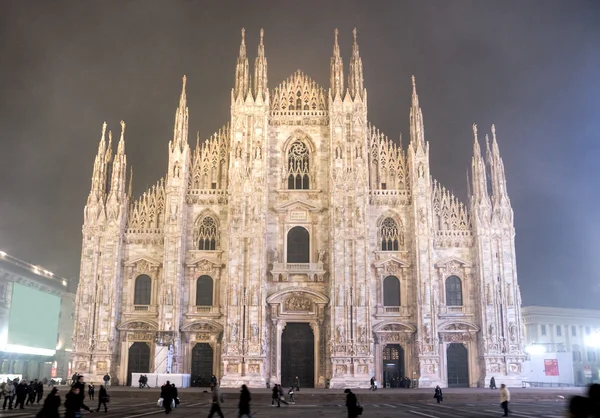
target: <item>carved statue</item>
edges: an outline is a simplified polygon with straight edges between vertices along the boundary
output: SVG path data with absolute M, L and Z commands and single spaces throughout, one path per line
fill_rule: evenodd
M 273 249 L 273 253 L 272 258 L 273 256 L 273 261 L 274 263 L 278 263 L 279 261 L 279 254 L 277 248 Z
M 231 334 L 230 338 L 231 342 L 237 342 L 237 325 L 235 324 L 234 323 L 231 327 Z
M 423 178 L 424 176 L 424 167 L 422 163 L 420 163 L 418 167 L 418 174 L 419 178 Z
M 318 261 L 319 263 L 323 263 L 324 261 L 326 252 L 324 250 L 320 250 L 318 253 Z
M 259 329 L 257 324 L 252 324 L 252 341 L 255 342 L 258 340 Z
M 345 330 L 343 325 L 338 325 L 337 329 L 338 331 L 338 343 L 344 343 L 345 341 L 345 336 L 344 332 Z
M 253 287 L 252 298 L 252 305 L 254 306 L 258 306 L 259 302 L 259 290 L 258 286 L 254 286 L 256 287 Z
M 344 289 L 342 285 L 338 286 L 338 306 L 344 306 Z
M 284 304 L 285 310 L 290 311 L 310 311 L 312 307 L 312 302 L 308 299 L 301 297 L 293 296 L 286 299 Z
M 233 286 L 232 284 L 231 297 L 231 301 L 232 305 L 238 305 L 238 293 L 237 289 L 238 289 L 236 284 L 234 284 Z
M 359 287 L 359 306 L 365 306 L 365 285 L 362 285 L 362 283 Z

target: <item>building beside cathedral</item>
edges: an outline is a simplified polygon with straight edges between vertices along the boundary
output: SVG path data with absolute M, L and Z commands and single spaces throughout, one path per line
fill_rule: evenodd
M 124 122 L 115 155 L 104 125 L 93 171 L 91 191 L 85 208 L 80 282 L 77 294 L 73 355 L 74 370 L 95 381 L 108 372 L 121 384 L 130 381 L 132 372 L 191 374 L 193 382 L 206 382 L 214 372 L 223 387 L 264 387 L 267 382 L 287 384 L 297 375 L 303 387 L 368 387 L 370 376 L 392 387 L 400 376 L 415 378 L 421 387 L 487 385 L 492 375 L 498 384 L 520 385 L 525 354 L 515 256 L 513 216 L 494 127 L 483 157 L 475 125 L 469 201 L 463 204 L 430 175 L 429 149 L 414 78 L 410 114 L 410 142 L 405 150 L 369 123 L 367 97 L 355 31 L 347 78 L 335 33 L 329 89 L 324 90 L 300 70 L 276 87 L 268 84 L 263 31 L 252 73 L 243 33 L 231 96 L 231 119 L 212 136 L 189 147 L 185 76 L 176 115 L 173 140 L 166 145 L 167 174 L 141 196 L 133 199 L 126 165 Z

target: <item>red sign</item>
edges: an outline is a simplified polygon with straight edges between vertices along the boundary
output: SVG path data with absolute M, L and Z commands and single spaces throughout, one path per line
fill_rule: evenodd
M 545 371 L 545 375 L 548 376 L 559 376 L 558 360 L 556 359 L 545 359 L 544 361 Z

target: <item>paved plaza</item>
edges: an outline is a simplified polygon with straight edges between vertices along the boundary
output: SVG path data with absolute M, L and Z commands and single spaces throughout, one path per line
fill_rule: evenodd
M 445 390 L 445 403 L 438 405 L 433 398 L 429 399 L 429 390 L 380 390 L 376 393 L 358 390 L 357 395 L 364 408 L 363 417 L 385 418 L 390 417 L 413 417 L 438 418 L 461 417 L 495 417 L 503 415 L 497 398 L 498 391 L 494 392 L 478 389 Z M 310 390 L 300 391 L 296 404 L 287 406 L 282 404 L 281 408 L 271 407 L 267 389 L 253 391 L 253 392 L 252 410 L 254 417 L 284 417 L 288 418 L 305 417 L 345 417 L 344 394 L 340 391 Z M 573 390 L 522 390 L 514 389 L 512 393 L 511 416 L 525 418 L 561 418 L 565 416 L 565 410 L 569 397 L 581 392 Z M 108 413 L 92 413 L 92 417 L 98 415 L 109 418 L 133 418 L 164 415 L 164 411 L 155 406 L 159 391 L 155 389 L 136 390 L 130 389 L 114 388 L 111 392 L 111 400 Z M 210 395 L 202 389 L 180 390 L 181 405 L 172 412 L 171 417 L 203 417 L 208 415 Z M 237 417 L 237 391 L 225 390 L 224 417 Z M 40 408 L 28 407 L 23 410 L 1 411 L 0 417 L 34 418 Z M 81 416 L 86 417 L 90 413 L 84 412 Z M 91 402 L 85 402 L 89 406 L 96 405 Z

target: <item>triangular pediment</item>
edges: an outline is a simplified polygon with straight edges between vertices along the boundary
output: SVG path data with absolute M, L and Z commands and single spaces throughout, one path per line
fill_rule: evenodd
M 462 332 L 466 331 L 473 332 L 479 332 L 479 327 L 471 323 L 465 322 L 457 322 L 456 321 L 440 325 L 440 332 Z
M 150 257 L 145 256 L 141 256 L 134 259 L 129 260 L 124 263 L 125 266 L 135 266 L 139 267 L 146 266 L 150 268 L 159 268 L 162 264 L 163 263 L 159 261 Z
M 460 267 L 463 268 L 467 268 L 471 267 L 471 263 L 455 257 L 448 257 L 439 261 L 435 264 L 435 268 L 444 268 L 448 269 Z
M 293 201 L 287 202 L 277 206 L 273 209 L 277 212 L 282 213 L 287 212 L 293 210 L 302 210 L 316 213 L 321 212 L 322 208 L 316 206 L 309 202 L 301 200 L 295 200 Z
M 373 264 L 375 268 L 384 268 L 388 266 L 397 266 L 401 268 L 406 268 L 410 267 L 410 265 L 404 261 L 400 259 L 395 256 L 391 256 L 391 257 L 381 260 L 378 261 Z
M 414 326 L 399 322 L 383 322 L 373 327 L 373 331 L 378 332 L 415 332 L 416 328 Z
M 121 331 L 153 331 L 158 330 L 158 324 L 154 321 L 135 319 L 130 320 L 120 323 L 116 328 Z
M 223 331 L 223 327 L 219 323 L 212 321 L 204 320 L 199 321 L 194 321 L 186 323 L 181 326 L 180 331 L 185 332 L 191 332 L 193 331 L 200 332 L 204 331 L 205 332 L 215 333 Z
M 202 256 L 197 257 L 186 263 L 187 267 L 194 267 L 199 268 L 204 270 L 208 270 L 222 267 L 223 263 L 205 255 L 200 255 Z
M 278 111 L 294 112 L 309 111 L 322 111 L 327 110 L 327 102 L 325 92 L 316 82 L 304 74 L 302 71 L 298 70 L 279 85 L 271 91 L 271 110 Z

